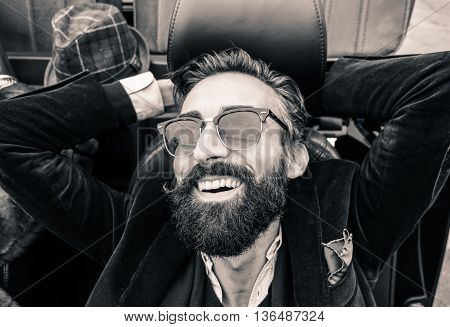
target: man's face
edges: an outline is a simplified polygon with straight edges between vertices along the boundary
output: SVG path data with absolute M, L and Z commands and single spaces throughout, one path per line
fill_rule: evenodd
M 187 96 L 181 110 L 181 114 L 196 112 L 200 113 L 202 119 L 215 117 L 226 108 L 231 107 L 248 106 L 258 108 L 269 108 L 276 116 L 281 117 L 281 104 L 274 90 L 259 80 L 246 74 L 229 72 L 214 75 L 198 83 Z M 254 174 L 257 181 L 261 180 L 262 176 L 271 169 L 278 166 L 283 153 L 281 138 L 281 127 L 269 117 L 264 127 L 259 143 L 250 150 L 230 150 L 222 144 L 217 134 L 215 126 L 212 122 L 208 122 L 200 138 L 193 154 L 186 157 L 176 157 L 174 161 L 174 169 L 177 180 L 181 181 L 191 170 L 196 164 L 209 164 L 220 161 L 244 166 Z M 237 192 L 212 195 L 196 192 L 199 201 L 223 201 L 231 198 Z
M 247 250 L 279 215 L 285 202 L 285 191 L 287 183 L 287 163 L 282 145 L 281 128 L 272 118 L 268 117 L 263 129 L 259 143 L 251 149 L 243 150 L 230 150 L 220 140 L 213 122 L 207 121 L 192 155 L 174 158 L 174 167 L 177 185 L 169 194 L 172 202 L 173 214 L 179 236 L 184 240 L 188 247 L 218 256 L 231 256 L 238 255 Z M 274 90 L 254 77 L 239 73 L 221 73 L 210 77 L 197 84 L 186 97 L 181 111 L 183 115 L 192 115 L 202 119 L 212 118 L 227 109 L 244 106 L 270 109 L 276 116 L 281 117 L 281 104 Z

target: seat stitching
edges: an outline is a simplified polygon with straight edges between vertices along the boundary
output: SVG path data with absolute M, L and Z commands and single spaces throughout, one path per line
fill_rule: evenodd
M 329 26 L 331 26 L 332 18 L 332 12 L 333 4 L 333 0 L 331 0 L 329 1 L 328 16 L 328 20 Z
M 325 51 L 324 47 L 326 46 L 324 40 L 324 36 L 323 23 L 321 18 L 317 0 L 314 0 L 314 4 L 318 23 L 319 23 L 319 30 L 321 43 L 320 41 L 321 62 L 321 70 L 320 72 L 322 78 L 323 76 L 325 67 L 325 59 L 324 61 L 325 55 Z
M 408 0 L 405 3 L 404 9 L 403 11 L 403 15 L 402 20 L 403 18 L 403 24 L 401 40 L 398 43 L 396 47 L 392 52 L 394 52 L 398 50 L 403 42 L 403 41 L 405 38 L 408 28 L 409 21 L 406 21 L 406 16 L 409 11 L 409 9 L 411 2 L 412 1 Z
M 370 9 L 369 11 L 370 5 L 370 1 L 367 1 L 367 3 L 364 20 L 364 24 L 362 40 L 361 48 L 361 52 L 364 52 L 366 39 L 367 33 L 367 29 L 369 18 Z
M 358 51 L 359 31 L 361 20 L 363 4 L 366 1 L 362 0 L 364 1 L 361 1 L 359 6 L 358 15 L 356 22 L 355 34 L 355 38 L 353 50 L 353 54 L 354 56 L 357 52 Z
M 167 54 L 168 60 L 169 71 L 172 71 L 173 67 L 172 66 L 171 54 L 172 50 L 172 40 L 176 22 L 176 20 L 179 8 L 182 1 L 183 0 L 178 0 L 173 13 L 170 29 L 169 33 L 168 44 L 168 50 Z

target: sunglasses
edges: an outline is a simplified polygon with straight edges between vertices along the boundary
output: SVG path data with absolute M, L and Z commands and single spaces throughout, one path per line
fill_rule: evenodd
M 269 116 L 277 122 L 283 129 L 288 130 L 288 127 L 268 109 L 262 108 L 243 108 L 228 110 L 212 118 L 202 119 L 191 117 L 180 117 L 166 121 L 157 125 L 157 129 L 163 137 L 166 149 L 170 155 L 176 157 L 188 156 L 194 153 L 198 141 L 206 125 L 206 122 L 213 122 L 220 140 L 225 147 L 231 150 L 247 150 L 256 146 L 260 140 L 264 124 Z

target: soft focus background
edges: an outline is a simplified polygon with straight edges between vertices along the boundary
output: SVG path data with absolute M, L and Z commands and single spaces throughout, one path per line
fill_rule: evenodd
M 411 19 L 408 33 L 402 45 L 396 54 L 405 54 L 434 52 L 450 50 L 450 1 L 440 0 L 416 0 Z M 450 307 L 450 239 L 447 243 L 447 247 L 440 278 L 433 306 L 445 306 Z
M 399 50 L 396 54 L 401 54 L 424 53 L 450 50 L 450 1 L 446 0 L 416 0 L 406 38 Z

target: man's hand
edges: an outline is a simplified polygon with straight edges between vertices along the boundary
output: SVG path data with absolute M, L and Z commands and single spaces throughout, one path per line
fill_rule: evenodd
M 164 104 L 161 92 L 157 83 L 151 71 L 138 75 L 119 80 L 120 82 L 129 96 L 136 112 L 138 121 L 140 121 L 152 117 L 154 117 L 164 112 Z

